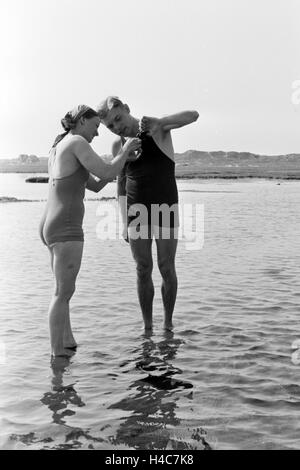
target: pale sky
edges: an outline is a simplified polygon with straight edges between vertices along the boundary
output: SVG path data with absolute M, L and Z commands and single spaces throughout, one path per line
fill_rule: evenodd
M 109 94 L 115 94 L 128 103 L 134 116 L 150 115 L 158 117 L 188 109 L 196 109 L 201 116 L 196 123 L 173 132 L 173 139 L 176 153 L 191 149 L 202 150 L 248 151 L 267 154 L 300 153 L 300 104 L 292 103 L 293 83 L 300 78 L 300 0 L 151 0 L 0 0 L 0 157 L 17 157 L 22 153 L 46 156 L 55 136 L 61 132 L 60 120 L 68 110 L 81 103 L 94 106 Z M 100 154 L 109 153 L 114 136 L 100 125 L 100 135 L 91 145 Z

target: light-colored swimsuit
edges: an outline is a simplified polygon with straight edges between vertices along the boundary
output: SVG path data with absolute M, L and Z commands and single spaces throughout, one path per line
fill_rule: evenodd
M 74 241 L 83 241 L 84 237 L 82 225 L 84 214 L 84 205 L 83 201 L 85 194 L 85 189 L 89 176 L 89 172 L 81 165 L 75 172 L 68 176 L 60 178 L 49 178 L 49 190 L 48 201 L 46 207 L 45 212 L 40 224 L 40 235 L 43 243 L 49 246 L 57 242 Z

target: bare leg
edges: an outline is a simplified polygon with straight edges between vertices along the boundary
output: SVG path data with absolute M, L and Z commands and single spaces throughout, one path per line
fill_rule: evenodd
M 69 307 L 66 313 L 66 319 L 64 332 L 64 336 L 63 340 L 64 348 L 73 349 L 75 350 L 77 348 L 77 344 L 73 335 L 70 319 L 70 314 Z
M 162 287 L 161 289 L 165 315 L 164 324 L 165 329 L 171 330 L 173 327 L 172 318 L 176 300 L 177 292 L 177 278 L 175 266 L 175 259 L 178 240 L 174 236 L 172 228 L 171 231 L 171 235 L 170 239 L 156 238 L 157 249 L 158 265 L 162 278 Z
M 53 356 L 68 356 L 73 354 L 64 347 L 76 344 L 72 334 L 69 318 L 69 303 L 71 298 L 75 291 L 75 284 L 81 263 L 83 247 L 83 242 L 71 241 L 67 242 L 57 243 L 51 248 L 53 251 L 53 271 L 55 278 L 55 291 L 50 304 L 49 311 L 50 338 L 52 351 Z M 69 344 L 63 343 L 67 340 Z
M 130 244 L 133 256 L 136 263 L 137 277 L 137 287 L 139 301 L 142 312 L 145 327 L 146 331 L 152 329 L 152 314 L 153 308 L 154 288 L 152 278 L 153 261 L 152 258 L 152 238 L 146 239 L 140 239 L 134 240 L 130 238 Z
M 50 256 L 51 269 L 53 273 L 54 256 L 53 246 L 49 247 L 50 246 L 47 246 L 49 250 Z
M 63 340 L 64 348 L 75 349 L 76 349 L 77 345 L 72 332 L 70 320 L 70 314 L 69 309 L 68 307 L 67 311 L 65 327 L 64 332 L 64 338 Z M 51 268 L 54 275 L 53 267 L 54 265 L 54 253 L 53 246 L 51 247 L 47 247 L 49 248 L 51 263 Z

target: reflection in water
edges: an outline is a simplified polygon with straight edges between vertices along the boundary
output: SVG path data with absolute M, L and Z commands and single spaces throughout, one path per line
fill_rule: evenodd
M 74 449 L 83 447 L 88 442 L 90 448 L 89 441 L 94 441 L 103 442 L 103 440 L 91 437 L 88 433 L 80 428 L 70 426 L 66 424 L 66 418 L 75 414 L 74 410 L 69 407 L 84 407 L 85 404 L 78 395 L 73 384 L 67 385 L 63 385 L 64 374 L 69 372 L 70 358 L 55 358 L 51 363 L 52 374 L 51 385 L 51 391 L 46 392 L 43 396 L 40 401 L 50 409 L 52 413 L 52 423 L 48 424 L 47 428 L 43 429 L 39 432 L 34 432 L 24 435 L 11 435 L 10 439 L 21 443 L 36 449 Z
M 176 356 L 179 347 L 184 341 L 174 338 L 173 332 L 166 332 L 164 340 L 155 344 L 150 335 L 144 337 L 141 349 L 132 352 L 138 356 L 134 359 L 136 369 L 147 375 L 133 382 L 129 387 L 130 395 L 109 407 L 133 412 L 123 421 L 117 432 L 113 442 L 117 444 L 125 444 L 136 449 L 164 449 L 168 448 L 185 449 L 193 447 L 182 440 L 174 442 L 170 435 L 174 427 L 180 425 L 180 420 L 176 417 L 177 399 L 175 392 L 180 390 L 189 389 L 188 398 L 192 399 L 193 394 L 191 390 L 194 386 L 190 383 L 173 377 L 182 373 L 181 369 L 173 366 L 171 362 Z M 204 438 L 197 433 L 197 436 L 191 438 L 201 442 L 204 448 L 210 448 Z M 121 367 L 127 365 L 128 361 L 123 363 Z
M 33 432 L 26 435 L 12 435 L 11 439 L 35 448 L 54 449 L 112 448 L 124 445 L 132 449 L 211 449 L 205 439 L 206 433 L 201 429 L 187 429 L 186 423 L 182 423 L 176 414 L 178 402 L 183 392 L 188 400 L 193 399 L 193 386 L 190 382 L 177 378 L 183 373 L 181 369 L 172 365 L 178 350 L 183 341 L 179 339 L 175 339 L 173 333 L 168 332 L 162 341 L 154 342 L 151 335 L 144 336 L 140 347 L 132 352 L 134 358 L 117 366 L 122 374 L 128 373 L 129 385 L 126 392 L 126 397 L 116 403 L 111 404 L 107 409 L 123 410 L 130 413 L 129 417 L 118 419 L 119 426 L 114 436 L 103 438 L 103 429 L 89 428 L 84 429 L 70 425 L 69 418 L 75 415 L 78 408 L 87 406 L 78 394 L 74 383 L 68 384 L 64 383 L 65 376 L 70 375 L 70 359 L 66 358 L 55 359 L 51 364 L 52 373 L 51 382 L 51 389 L 43 394 L 41 401 L 51 411 L 52 421 L 46 428 L 37 433 Z M 114 413 L 112 418 L 112 425 L 116 423 Z M 130 373 L 134 375 L 134 380 L 130 380 Z
M 52 384 L 52 390 L 45 393 L 41 400 L 41 402 L 49 408 L 53 414 L 52 415 L 53 423 L 64 426 L 64 433 L 63 433 L 65 442 L 55 445 L 55 449 L 75 449 L 87 447 L 93 449 L 94 447 L 92 443 L 101 443 L 104 441 L 102 438 L 91 436 L 88 430 L 84 430 L 78 427 L 73 427 L 66 424 L 65 418 L 76 414 L 76 412 L 69 407 L 82 407 L 86 406 L 76 391 L 74 384 L 64 385 L 63 382 L 64 374 L 68 372 L 70 364 L 70 358 L 55 358 L 51 364 L 53 374 L 51 382 Z
M 46 392 L 41 400 L 42 403 L 49 407 L 49 408 L 53 413 L 52 417 L 55 424 L 65 424 L 64 418 L 75 414 L 75 411 L 68 409 L 69 404 L 70 405 L 81 407 L 85 406 L 85 404 L 77 394 L 73 384 L 65 386 L 63 384 L 63 375 L 67 371 L 71 361 L 67 358 L 57 358 L 52 361 L 51 367 L 53 372 L 52 381 L 52 389 L 50 392 Z

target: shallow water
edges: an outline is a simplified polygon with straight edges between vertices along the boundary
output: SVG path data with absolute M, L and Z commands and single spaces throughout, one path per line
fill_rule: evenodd
M 298 361 L 292 356 L 291 343 L 299 337 L 300 265 L 300 183 L 264 181 L 179 181 L 181 203 L 204 204 L 205 239 L 203 249 L 190 250 L 184 240 L 179 241 L 177 261 L 179 289 L 174 319 L 175 333 L 164 333 L 162 329 L 163 318 L 158 269 L 154 269 L 155 298 L 154 305 L 154 331 L 152 336 L 144 336 L 136 293 L 134 267 L 128 245 L 118 240 L 99 240 L 96 232 L 101 202 L 86 201 L 84 258 L 71 308 L 74 333 L 80 346 L 69 362 L 62 359 L 50 365 L 47 310 L 52 290 L 52 281 L 47 250 L 41 244 L 36 230 L 45 202 L 0 203 L 0 229 L 1 255 L 0 278 L 1 305 L 0 382 L 0 448 L 8 449 L 300 449 L 300 385 Z M 47 185 L 24 185 L 24 175 L 9 175 L 4 189 L 0 175 L 0 195 L 32 199 L 46 198 Z M 113 196 L 115 188 L 111 183 L 100 195 Z

